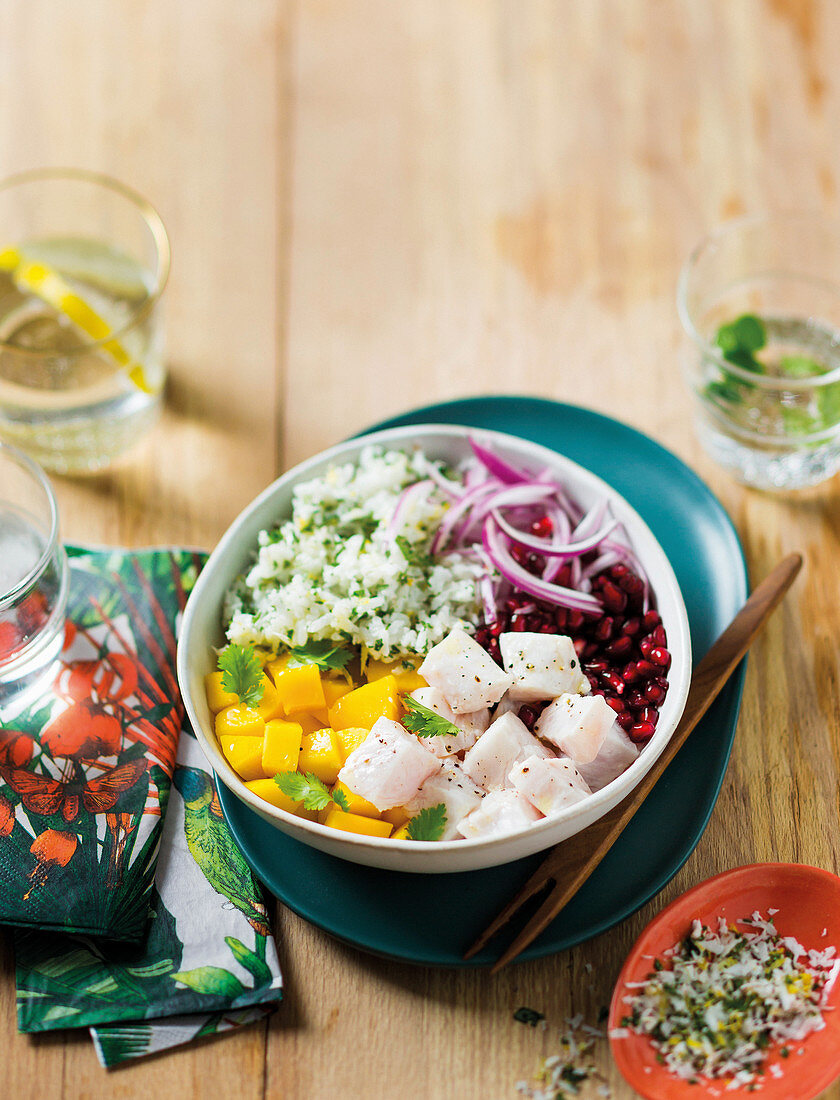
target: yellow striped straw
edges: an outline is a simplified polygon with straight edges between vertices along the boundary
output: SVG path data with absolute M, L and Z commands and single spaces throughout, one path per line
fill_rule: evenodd
M 113 333 L 111 326 L 51 268 L 43 263 L 30 261 L 16 248 L 10 247 L 0 250 L 0 270 L 10 273 L 15 284 L 21 290 L 33 294 L 65 316 L 80 330 L 97 342 L 101 342 L 102 349 L 123 369 L 131 382 L 140 390 L 150 394 L 156 391 L 148 383 L 145 368 L 132 358 L 122 343 L 115 339 L 108 339 Z

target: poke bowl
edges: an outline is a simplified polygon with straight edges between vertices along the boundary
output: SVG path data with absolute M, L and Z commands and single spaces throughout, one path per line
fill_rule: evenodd
M 548 448 L 504 433 L 432 424 L 386 429 L 342 443 L 290 469 L 260 494 L 232 523 L 205 564 L 186 605 L 178 647 L 178 678 L 189 721 L 216 775 L 238 800 L 286 835 L 341 859 L 385 869 L 423 873 L 460 872 L 503 864 L 548 849 L 587 827 L 631 793 L 669 742 L 685 706 L 692 666 L 688 620 L 676 577 L 661 546 L 637 512 L 605 481 Z

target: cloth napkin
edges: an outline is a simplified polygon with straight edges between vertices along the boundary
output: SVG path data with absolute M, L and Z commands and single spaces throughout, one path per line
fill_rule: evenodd
M 24 1032 L 89 1025 L 103 1066 L 260 1019 L 282 997 L 282 978 L 261 892 L 223 820 L 212 774 L 190 729 L 182 727 L 183 711 L 174 671 L 175 638 L 184 604 L 204 560 L 200 555 L 180 550 L 129 552 L 72 550 L 67 638 L 60 671 L 46 696 L 19 713 L 0 718 L 0 824 L 0 921 L 18 926 L 16 935 L 18 1027 Z

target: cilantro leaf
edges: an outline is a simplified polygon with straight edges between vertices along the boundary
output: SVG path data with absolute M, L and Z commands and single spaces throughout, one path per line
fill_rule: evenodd
M 263 671 L 253 646 L 243 646 L 236 643 L 229 643 L 218 655 L 218 667 L 222 674 L 222 686 L 225 691 L 234 693 L 239 697 L 240 701 L 248 706 L 258 706 L 263 697 L 263 689 L 262 681 Z
M 302 801 L 305 809 L 316 811 L 326 808 L 333 799 L 326 785 L 312 773 L 303 774 L 295 770 L 276 774 L 274 778 L 276 783 L 282 792 L 295 801 Z
M 305 645 L 290 648 L 290 667 L 303 664 L 314 664 L 321 669 L 325 670 L 334 669 L 344 669 L 353 655 L 352 651 L 340 643 L 327 640 L 310 640 Z
M 406 696 L 404 702 L 406 710 L 403 720 L 404 727 L 418 736 L 423 738 L 437 736 L 458 736 L 461 731 L 457 726 L 432 710 L 422 705 L 411 696 Z
M 441 838 L 446 828 L 447 820 L 446 808 L 444 802 L 425 808 L 410 819 L 406 826 L 408 838 L 415 841 L 436 841 Z
M 345 812 L 350 812 L 348 799 L 345 793 L 339 789 L 332 792 L 332 800 L 337 804 L 339 808 Z
M 406 536 L 401 535 L 397 535 L 395 541 L 403 556 L 408 563 L 422 568 L 428 568 L 434 564 L 434 557 L 422 549 L 421 544 L 411 542 Z

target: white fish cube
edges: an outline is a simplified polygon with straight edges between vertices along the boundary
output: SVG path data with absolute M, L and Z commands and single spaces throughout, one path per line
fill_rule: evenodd
M 591 793 L 589 787 L 570 759 L 562 757 L 549 759 L 533 756 L 516 765 L 511 771 L 510 778 L 512 786 L 538 810 L 546 816 L 550 816 L 578 802 Z
M 424 808 L 444 804 L 446 813 L 446 825 L 441 840 L 457 839 L 460 835 L 457 827 L 463 819 L 480 805 L 485 793 L 455 764 L 447 762 L 437 772 L 424 782 L 420 790 L 404 807 L 413 816 Z
M 592 695 L 584 697 L 571 694 L 564 694 L 550 704 L 542 713 L 537 721 L 535 728 L 540 737 L 550 742 L 577 763 L 588 764 L 595 759 L 609 730 L 615 721 L 615 713 L 601 696 Z
M 492 722 L 486 731 L 466 754 L 463 766 L 465 771 L 474 781 L 487 790 L 508 786 L 508 774 L 516 763 L 532 755 L 550 757 L 553 753 L 533 736 L 521 720 L 512 713 L 507 713 Z
M 616 721 L 608 730 L 595 759 L 588 763 L 577 763 L 578 770 L 593 792 L 598 791 L 625 771 L 636 758 L 640 750 Z
M 483 799 L 481 805 L 459 823 L 459 833 L 466 838 L 487 837 L 508 834 L 523 830 L 543 817 L 536 808 L 514 789 L 492 790 Z
M 441 768 L 440 761 L 430 753 L 399 723 L 386 718 L 379 718 L 365 740 L 348 757 L 339 773 L 339 779 L 353 791 L 369 801 L 381 811 L 404 805 L 417 794 L 426 780 Z
M 489 655 L 476 641 L 460 628 L 454 628 L 449 635 L 429 651 L 418 671 L 430 686 L 436 687 L 444 696 L 455 714 L 472 713 L 498 702 L 511 683 L 509 675 L 495 663 Z
M 417 688 L 410 696 L 423 706 L 431 710 L 456 726 L 461 732 L 457 735 L 444 735 L 421 738 L 421 744 L 441 758 L 470 748 L 487 728 L 490 721 L 489 709 L 485 707 L 478 711 L 465 714 L 456 714 L 451 708 L 443 695 L 436 687 Z
M 514 680 L 509 690 L 510 697 L 521 702 L 543 701 L 553 699 L 565 693 L 588 694 L 590 690 L 589 680 L 583 672 L 571 638 L 563 635 L 526 632 L 509 632 L 499 635 L 499 643 L 505 669 Z

